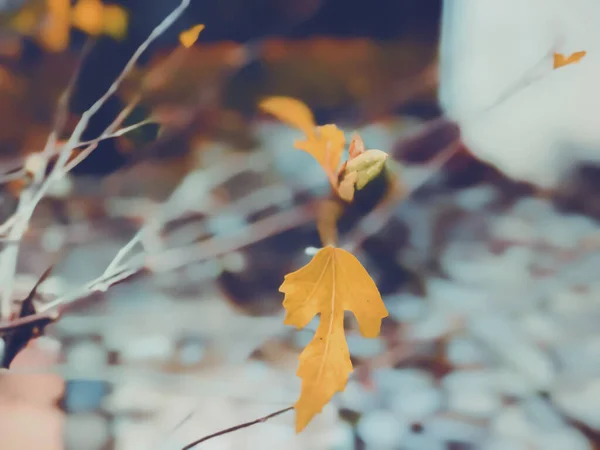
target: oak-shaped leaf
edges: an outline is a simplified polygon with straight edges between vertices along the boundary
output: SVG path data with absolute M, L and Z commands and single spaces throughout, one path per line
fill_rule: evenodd
M 379 335 L 382 320 L 388 313 L 376 285 L 360 262 L 350 253 L 342 249 L 328 246 L 317 252 L 310 262 L 299 270 L 286 275 L 280 289 L 285 295 L 283 305 L 286 310 L 285 324 L 294 326 L 299 329 L 304 327 L 319 313 L 320 323 L 312 340 L 300 354 L 297 375 L 302 379 L 301 394 L 295 405 L 296 417 L 296 432 L 302 431 L 312 419 L 331 399 L 335 393 L 344 390 L 349 376 L 353 369 L 344 332 L 344 311 L 351 311 L 357 319 L 360 331 L 363 336 L 373 338 Z

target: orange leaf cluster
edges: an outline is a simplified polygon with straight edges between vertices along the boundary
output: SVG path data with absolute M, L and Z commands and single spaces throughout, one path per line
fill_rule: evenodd
M 554 53 L 553 64 L 553 68 L 556 69 L 568 65 L 580 62 L 587 53 L 586 51 L 580 51 L 571 54 L 568 57 L 560 53 Z
M 69 43 L 71 26 L 93 36 L 107 35 L 117 39 L 124 37 L 128 24 L 128 16 L 124 9 L 117 5 L 106 5 L 100 0 L 79 0 L 72 6 L 70 0 L 46 0 L 46 14 L 38 30 L 35 15 L 31 9 L 23 8 L 12 21 L 13 27 L 22 34 L 31 35 L 37 32 L 37 36 L 41 43 L 48 51 L 57 52 L 65 50 Z
M 345 134 L 333 124 L 318 126 L 315 123 L 313 114 L 307 106 L 299 100 L 282 96 L 268 97 L 260 103 L 260 108 L 265 112 L 272 114 L 280 120 L 298 129 L 304 133 L 305 139 L 294 142 L 294 147 L 310 154 L 315 158 L 325 172 L 333 189 L 339 197 L 348 202 L 353 201 L 355 189 L 361 189 L 371 179 L 381 171 L 387 157 L 385 153 L 379 150 L 365 150 L 363 142 L 359 135 L 355 133 L 351 142 L 348 160 L 340 167 L 345 147 Z M 352 165 L 352 170 L 348 171 L 349 165 Z
M 342 249 L 328 246 L 318 251 L 307 265 L 292 273 L 286 275 L 280 291 L 285 294 L 283 305 L 286 310 L 285 324 L 294 326 L 299 329 L 305 327 L 316 315 L 320 313 L 320 323 L 312 340 L 299 356 L 299 366 L 297 374 L 302 380 L 301 394 L 295 405 L 296 415 L 296 431 L 301 432 L 331 399 L 335 393 L 344 390 L 349 376 L 353 369 L 344 332 L 344 311 L 350 311 L 356 316 L 362 336 L 374 338 L 379 335 L 382 319 L 388 315 L 380 294 L 374 282 L 359 261 L 350 253 Z

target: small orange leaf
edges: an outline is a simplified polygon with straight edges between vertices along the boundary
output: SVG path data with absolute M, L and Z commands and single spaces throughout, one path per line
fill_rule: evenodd
M 280 96 L 270 97 L 262 101 L 259 106 L 263 111 L 273 115 L 283 122 L 300 130 L 309 138 L 313 137 L 316 125 L 311 110 L 302 102 L 292 98 Z
M 363 141 L 360 135 L 356 132 L 354 132 L 349 146 L 349 160 L 357 157 L 365 152 L 365 146 Z
M 553 68 L 555 69 L 571 64 L 577 63 L 587 54 L 586 50 L 573 53 L 567 57 L 560 53 L 554 53 L 554 59 Z
M 193 46 L 197 40 L 201 32 L 206 26 L 202 24 L 198 24 L 185 31 L 184 31 L 179 34 L 179 38 L 180 42 L 185 48 L 189 48 Z
M 285 294 L 283 305 L 286 310 L 285 324 L 294 326 L 299 329 L 305 327 L 316 315 L 320 313 L 320 323 L 312 340 L 300 355 L 297 374 L 302 380 L 301 394 L 295 405 L 296 415 L 296 432 L 302 431 L 312 419 L 331 399 L 336 392 L 344 390 L 349 376 L 353 369 L 344 332 L 344 311 L 348 310 L 355 314 L 362 336 L 374 338 L 379 335 L 382 320 L 388 314 L 376 285 L 359 261 L 350 253 L 342 249 L 328 246 L 318 251 L 307 265 L 287 275 L 279 290 Z

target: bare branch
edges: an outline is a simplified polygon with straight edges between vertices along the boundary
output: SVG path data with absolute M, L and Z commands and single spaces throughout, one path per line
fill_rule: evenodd
M 72 96 L 73 90 L 81 72 L 83 66 L 83 62 L 91 49 L 92 45 L 92 41 L 87 41 L 82 51 L 75 71 L 69 81 L 68 85 L 61 95 L 58 102 L 53 128 L 47 140 L 42 153 L 45 157 L 42 161 L 43 167 L 34 173 L 34 182 L 39 183 L 43 180 L 48 162 L 50 157 L 54 154 L 59 137 L 65 126 L 69 115 L 69 102 Z
M 294 409 L 293 405 L 285 408 L 252 421 L 247 422 L 225 429 L 203 437 L 183 447 L 181 450 L 190 450 L 194 447 L 199 444 L 207 441 L 211 439 L 249 427 L 257 424 L 264 423 L 271 419 Z
M 100 136 L 94 139 L 86 141 L 80 142 L 76 147 L 90 146 L 93 144 L 97 144 L 101 141 L 118 137 L 149 124 L 153 124 L 157 123 L 153 118 L 149 118 L 128 126 L 121 128 L 114 132 L 110 133 L 104 133 Z
M 100 98 L 88 109 L 82 115 L 69 138 L 58 154 L 58 158 L 51 172 L 46 177 L 46 169 L 51 157 L 55 154 L 58 136 L 66 121 L 68 114 L 68 99 L 77 77 L 72 79 L 65 93 L 61 98 L 54 129 L 50 135 L 33 173 L 34 182 L 21 192 L 16 211 L 4 224 L 0 225 L 0 234 L 7 233 L 7 240 L 20 242 L 29 226 L 29 222 L 38 204 L 56 181 L 62 178 L 97 146 L 97 142 L 91 144 L 77 157 L 69 163 L 73 150 L 81 145 L 81 138 L 91 119 L 105 103 L 118 89 L 125 78 L 132 70 L 142 54 L 146 51 L 153 41 L 172 25 L 189 5 L 190 0 L 182 0 L 180 4 L 158 25 L 154 29 L 146 39 L 134 53 L 117 78 Z M 10 316 L 12 308 L 12 296 L 20 244 L 5 247 L 0 254 L 0 284 L 1 288 L 0 309 L 0 318 L 6 319 Z M 132 101 L 103 134 L 112 134 L 132 110 L 139 97 Z
M 185 246 L 167 249 L 150 255 L 144 252 L 133 257 L 128 262 L 115 265 L 111 262 L 112 270 L 104 273 L 84 286 L 72 292 L 58 298 L 40 307 L 38 312 L 41 316 L 52 310 L 84 298 L 96 292 L 104 292 L 111 286 L 141 271 L 146 268 L 153 271 L 168 271 L 177 269 L 191 263 L 204 261 L 208 259 L 218 257 L 260 241 L 268 237 L 313 220 L 312 210 L 314 205 L 310 203 L 285 212 L 273 215 L 249 225 L 247 229 L 237 234 L 235 238 L 228 236 L 210 239 L 198 244 L 189 244 Z M 120 251 L 114 259 L 122 260 L 127 252 Z M 138 241 L 133 239 L 126 245 L 132 248 L 132 241 Z

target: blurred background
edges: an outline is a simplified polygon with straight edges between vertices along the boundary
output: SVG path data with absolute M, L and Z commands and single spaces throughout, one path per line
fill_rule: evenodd
M 279 287 L 285 274 L 309 262 L 305 248 L 320 246 L 315 220 L 319 200 L 329 196 L 329 182 L 309 155 L 291 148 L 300 133 L 260 113 L 257 104 L 268 95 L 285 95 L 300 99 L 312 109 L 318 124 L 335 123 L 346 132 L 358 131 L 368 147 L 390 153 L 388 169 L 403 187 L 402 199 L 386 200 L 392 187 L 385 178 L 373 183 L 340 218 L 340 245 L 352 250 L 376 281 L 390 314 L 378 339 L 364 339 L 349 319 L 346 332 L 355 371 L 347 385 L 301 435 L 295 435 L 293 413 L 202 443 L 198 449 L 551 450 L 600 449 L 600 307 L 597 276 L 597 170 L 584 167 L 574 181 L 548 194 L 509 179 L 471 156 L 461 144 L 458 127 L 442 117 L 437 100 L 437 66 L 442 0 L 383 0 L 193 0 L 184 14 L 144 52 L 121 87 L 90 121 L 83 139 L 95 139 L 140 94 L 126 126 L 151 117 L 156 122 L 104 141 L 41 201 L 21 245 L 14 295 L 23 300 L 43 272 L 54 263 L 53 273 L 41 284 L 35 301 L 40 309 L 102 275 L 119 250 L 134 238 L 138 244 L 127 260 L 138 269 L 107 290 L 62 305 L 62 316 L 15 358 L 9 372 L 0 374 L 0 447 L 15 450 L 41 449 L 108 450 L 179 449 L 193 440 L 289 406 L 298 398 L 297 355 L 312 337 L 316 322 L 299 332 L 284 326 Z M 22 169 L 30 154 L 41 151 L 53 126 L 60 95 L 73 80 L 64 130 L 59 139 L 67 139 L 81 114 L 110 87 L 131 56 L 161 20 L 179 4 L 176 0 L 76 1 L 78 20 L 55 21 L 61 0 L 0 0 L 0 167 L 5 179 L 0 188 L 0 214 L 4 222 L 14 211 L 27 178 Z M 178 34 L 198 23 L 207 27 L 189 50 L 179 45 Z M 151 264 L 135 266 L 141 255 L 156 252 Z M 98 26 L 103 11 L 115 13 Z

